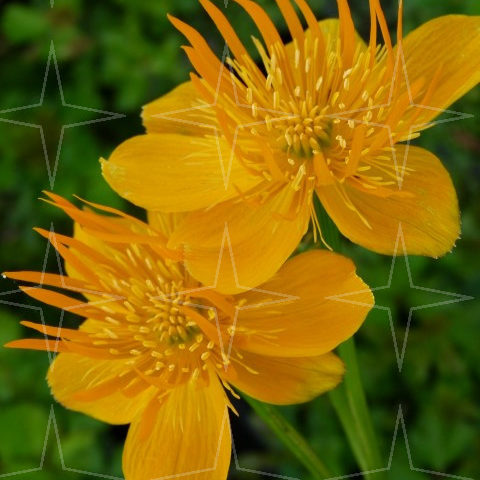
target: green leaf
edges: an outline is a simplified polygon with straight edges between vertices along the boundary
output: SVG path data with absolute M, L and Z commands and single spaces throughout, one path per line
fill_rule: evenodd
M 3 17 L 2 26 L 2 31 L 10 42 L 17 44 L 27 42 L 38 38 L 48 31 L 48 23 L 47 16 L 41 15 L 30 7 L 14 4 L 8 6 Z

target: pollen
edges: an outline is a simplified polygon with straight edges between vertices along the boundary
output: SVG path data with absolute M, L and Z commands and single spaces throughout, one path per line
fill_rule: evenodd
M 338 0 L 340 16 L 338 29 L 330 20 L 318 23 L 309 7 L 303 1 L 297 4 L 309 27 L 305 32 L 301 27 L 301 22 L 283 2 L 278 3 L 290 31 L 291 41 L 285 42 L 266 15 L 256 15 L 248 2 L 238 0 L 257 25 L 261 38 L 252 37 L 257 62 L 237 36 L 224 14 L 208 0 L 202 0 L 203 5 L 216 24 L 229 46 L 232 56 L 225 59 L 230 71 L 220 81 L 200 58 L 207 55 L 214 62 L 214 55 L 200 40 L 199 33 L 172 18 L 173 23 L 191 42 L 192 53 L 189 57 L 198 73 L 193 82 L 198 91 L 215 106 L 220 130 L 250 174 L 258 176 L 264 188 L 241 198 L 259 205 L 282 185 L 288 183 L 297 195 L 292 206 L 279 214 L 290 219 L 301 209 L 300 202 L 310 202 L 314 191 L 335 183 L 342 202 L 366 224 L 347 192 L 351 187 L 381 198 L 403 194 L 398 190 L 404 176 L 412 172 L 407 169 L 399 170 L 392 145 L 418 136 L 417 125 L 423 114 L 415 111 L 414 104 L 426 105 L 439 80 L 439 74 L 433 76 L 430 83 L 420 78 L 407 87 L 400 67 L 395 69 L 395 54 L 385 18 L 377 0 L 369 0 L 372 27 L 369 42 L 364 42 L 355 31 L 348 4 Z M 402 40 L 402 14 L 403 2 L 399 2 L 398 39 Z M 382 46 L 377 40 L 378 24 L 384 41 Z
M 189 278 L 182 266 L 168 260 L 151 258 L 144 250 L 135 245 L 126 249 L 124 253 L 116 251 L 116 257 L 121 263 L 128 274 L 121 293 L 125 296 L 123 308 L 127 314 L 123 322 L 121 312 L 111 308 L 108 304 L 98 309 L 106 313 L 109 325 L 96 332 L 91 336 L 110 341 L 109 352 L 118 357 L 125 357 L 129 366 L 133 365 L 156 383 L 172 384 L 184 381 L 189 378 L 196 379 L 202 378 L 199 372 L 205 371 L 204 366 L 212 362 L 215 366 L 222 357 L 218 347 L 218 340 L 210 340 L 202 334 L 202 330 L 197 323 L 200 317 L 215 330 L 212 320 L 212 305 L 207 301 L 193 298 L 190 292 L 196 281 Z M 103 280 L 105 287 L 112 287 L 116 277 L 112 276 Z
M 258 39 L 253 40 L 261 56 L 266 73 L 265 85 L 258 85 L 254 72 L 231 59 L 228 60 L 247 89 L 246 100 L 250 105 L 255 118 L 263 117 L 265 128 L 255 128 L 254 135 L 265 138 L 270 144 L 291 156 L 299 158 L 310 157 L 317 151 L 328 146 L 330 141 L 332 122 L 326 115 L 329 109 L 325 104 L 322 108 L 323 84 L 323 76 L 318 76 L 313 83 L 310 78 L 321 59 L 318 54 L 318 40 L 311 46 L 307 41 L 305 47 L 311 50 L 307 57 L 304 51 L 296 47 L 292 55 L 288 56 L 281 45 L 276 45 L 274 53 L 268 54 Z
M 385 69 L 374 65 L 382 63 L 387 53 L 384 48 L 366 49 L 357 46 L 348 65 L 345 61 L 344 54 L 340 49 L 338 39 L 330 34 L 321 39 L 310 34 L 305 36 L 302 46 L 296 38 L 288 47 L 277 42 L 267 51 L 258 39 L 253 40 L 261 58 L 266 74 L 264 84 L 258 82 L 258 71 L 253 64 L 230 59 L 229 63 L 235 70 L 241 82 L 246 88 L 246 100 L 257 124 L 260 117 L 264 119 L 264 125 L 257 125 L 249 132 L 263 144 L 267 143 L 274 152 L 270 165 L 260 166 L 264 178 L 271 182 L 281 179 L 290 183 L 295 191 L 308 186 L 313 181 L 323 183 L 314 165 L 315 157 L 321 156 L 332 178 L 343 184 L 346 179 L 372 191 L 392 185 L 401 180 L 391 155 L 386 155 L 388 138 L 381 129 L 370 127 L 367 132 L 366 125 L 386 123 L 391 116 L 397 116 L 397 112 L 371 108 L 374 102 L 387 101 L 388 90 L 385 85 Z M 409 106 L 401 103 L 395 109 L 404 114 Z M 357 112 L 345 118 L 341 117 L 348 111 Z M 375 168 L 375 176 L 366 173 L 370 168 Z M 325 48 L 319 47 L 322 39 Z
M 223 373 L 234 366 L 224 350 L 225 346 L 235 355 L 236 347 L 229 332 L 237 306 L 244 306 L 245 300 L 206 289 L 187 272 L 177 252 L 167 250 L 162 236 L 153 237 L 149 226 L 135 219 L 128 228 L 120 228 L 118 223 L 104 215 L 80 210 L 60 197 L 49 193 L 53 204 L 66 209 L 71 216 L 82 221 L 82 228 L 95 229 L 102 224 L 102 234 L 116 238 L 111 244 L 95 238 L 95 254 L 92 248 L 78 240 L 62 236 L 51 238 L 50 233 L 39 229 L 61 252 L 67 262 L 71 262 L 83 275 L 83 281 L 76 280 L 77 284 L 86 286 L 79 291 L 88 291 L 88 303 L 80 303 L 72 298 L 73 312 L 89 317 L 82 329 L 65 335 L 66 329 L 49 329 L 56 335 L 62 336 L 58 341 L 59 348 L 91 357 L 115 360 L 117 365 L 124 365 L 118 375 L 118 385 L 123 385 L 121 378 L 139 378 L 146 388 L 149 384 L 164 390 L 189 381 L 207 383 L 212 372 L 220 369 Z M 45 288 L 34 289 L 39 299 L 57 306 L 56 293 Z M 56 280 L 52 286 L 66 288 L 68 282 Z M 132 236 L 146 243 L 131 242 Z M 42 330 L 42 326 L 31 326 Z M 66 295 L 63 301 L 69 303 Z

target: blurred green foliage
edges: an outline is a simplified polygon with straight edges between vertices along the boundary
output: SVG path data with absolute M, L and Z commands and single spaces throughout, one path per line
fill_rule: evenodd
M 188 78 L 189 65 L 180 48 L 183 40 L 166 19 L 167 11 L 198 27 L 221 55 L 223 43 L 195 0 L 126 1 L 56 0 L 52 9 L 48 0 L 33 0 L 22 2 L 4 1 L 0 7 L 0 117 L 11 122 L 0 122 L 0 269 L 42 269 L 47 243 L 30 230 L 35 226 L 52 227 L 58 232 L 69 233 L 72 227 L 59 211 L 36 200 L 50 186 L 38 125 L 43 127 L 49 164 L 53 171 L 62 126 L 105 117 L 90 111 L 62 106 L 53 63 L 50 69 L 42 106 L 6 113 L 10 109 L 39 103 L 51 41 L 55 48 L 66 103 L 126 115 L 122 118 L 65 129 L 53 191 L 70 197 L 73 193 L 91 200 L 133 210 L 111 191 L 101 178 L 98 160 L 123 140 L 142 131 L 139 113 L 141 106 Z M 480 306 L 476 300 L 413 311 L 402 373 L 398 371 L 387 309 L 374 309 L 357 337 L 362 374 L 375 425 L 381 441 L 385 467 L 388 462 L 399 403 L 402 407 L 408 439 L 408 448 L 400 425 L 389 476 L 393 480 L 412 480 L 438 477 L 410 469 L 409 459 L 418 468 L 477 478 L 480 471 L 480 354 L 478 349 Z M 121 448 L 126 428 L 105 425 L 55 404 L 43 379 L 48 365 L 47 354 L 0 349 L 0 475 L 37 468 L 18 477 L 39 480 L 57 478 L 85 479 L 88 472 L 121 477 Z M 431 150 L 442 159 L 454 178 L 462 211 L 463 234 L 453 252 L 440 260 L 409 258 L 413 285 L 474 296 L 480 289 L 480 219 L 479 185 L 480 123 L 475 119 L 441 124 L 414 142 Z M 232 462 L 231 479 L 248 479 L 257 476 L 241 469 L 252 469 L 307 479 L 307 475 L 264 426 L 245 406 L 240 406 L 241 418 L 233 422 L 239 469 Z M 358 471 L 327 396 L 307 404 L 283 409 L 336 476 Z M 390 288 L 376 291 L 377 305 L 390 307 L 400 353 L 404 338 L 409 309 L 450 299 L 440 294 L 411 287 L 403 256 L 398 257 Z M 25 334 L 17 322 L 23 318 L 38 322 L 42 314 L 50 324 L 58 323 L 60 313 L 10 291 L 16 289 L 16 283 L 1 279 L 0 316 L 0 344 Z M 479 2 L 472 0 L 405 0 L 405 27 L 407 31 L 435 16 L 450 13 L 480 14 Z M 387 285 L 392 259 L 371 253 L 343 241 L 341 250 L 355 260 L 361 275 L 373 288 Z M 254 26 L 232 1 L 228 13 L 243 39 L 248 41 Z M 480 109 L 480 90 L 476 88 L 451 108 L 476 115 Z M 365 37 L 368 33 L 368 2 L 351 2 L 358 29 Z M 320 18 L 336 15 L 335 1 L 312 1 Z M 393 32 L 396 19 L 396 1 L 383 2 Z M 284 30 L 273 0 L 260 1 Z M 46 258 L 47 269 L 57 271 L 58 265 L 52 249 Z M 56 419 L 47 432 L 52 403 Z

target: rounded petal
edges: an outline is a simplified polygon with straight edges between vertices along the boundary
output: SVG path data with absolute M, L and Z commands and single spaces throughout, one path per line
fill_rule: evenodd
M 106 180 L 115 191 L 133 203 L 149 210 L 158 210 L 172 212 L 190 211 L 207 207 L 237 195 L 236 187 L 244 191 L 259 181 L 231 156 L 231 150 L 226 142 L 216 137 L 195 138 L 174 134 L 149 134 L 131 138 L 116 148 L 108 161 L 102 161 L 102 171 Z
M 174 133 L 182 135 L 196 136 L 213 135 L 217 125 L 217 121 L 214 110 L 202 99 L 190 80 L 178 86 L 168 93 L 144 106 L 142 113 L 143 123 L 148 133 Z
M 301 194 L 287 186 L 272 196 L 259 206 L 249 204 L 243 201 L 225 202 L 205 211 L 195 212 L 188 216 L 170 240 L 169 247 L 175 248 L 183 245 L 185 252 L 185 263 L 191 274 L 205 285 L 213 286 L 222 293 L 235 293 L 254 287 L 270 278 L 297 247 L 308 226 L 310 212 L 309 207 L 310 203 Z M 296 208 L 294 213 L 292 207 Z
M 123 453 L 123 469 L 126 480 L 140 480 L 184 477 L 199 480 L 225 480 L 229 469 L 231 450 L 231 439 L 226 396 L 217 378 L 211 378 L 209 387 L 200 387 L 195 383 L 187 383 L 172 390 L 161 403 L 155 398 L 144 413 L 134 421 L 129 430 Z
M 50 366 L 47 377 L 49 385 L 56 400 L 67 408 L 84 413 L 104 422 L 112 424 L 126 424 L 131 422 L 147 405 L 154 393 L 150 387 L 142 390 L 136 396 L 128 397 L 112 388 L 112 393 L 89 401 L 79 398 L 78 394 L 94 388 L 105 382 L 110 381 L 126 370 L 123 362 L 116 360 L 104 360 L 94 359 L 71 353 L 60 353 Z
M 341 232 L 352 241 L 376 252 L 390 255 L 397 253 L 397 249 L 402 248 L 402 244 L 397 242 L 400 225 L 404 240 L 407 254 L 437 257 L 451 250 L 460 233 L 460 219 L 456 193 L 449 174 L 435 155 L 419 147 L 396 145 L 396 155 L 400 165 L 407 154 L 406 167 L 413 170 L 406 173 L 403 180 L 402 189 L 394 194 L 386 197 L 380 197 L 354 187 L 345 182 L 345 190 L 352 204 L 369 224 L 367 225 L 353 209 L 348 207 L 335 185 L 318 188 L 317 193 L 324 207 Z
M 332 389 L 341 381 L 344 371 L 344 364 L 336 355 L 329 353 L 314 357 L 287 358 L 283 357 L 267 357 L 248 352 L 242 352 L 242 363 L 247 364 L 250 370 L 240 367 L 235 367 L 235 376 L 229 381 L 227 370 L 226 380 L 231 382 L 236 387 L 250 396 L 264 402 L 280 405 L 296 404 L 306 402 L 327 391 Z
M 403 41 L 403 49 L 409 83 L 412 84 L 419 79 L 425 79 L 427 88 L 434 80 L 434 89 L 425 103 L 420 97 L 413 100 L 433 109 L 425 111 L 416 123 L 427 122 L 441 113 L 438 109 L 445 109 L 477 84 L 480 79 L 480 16 L 449 15 L 436 18 L 424 24 L 409 34 Z
M 245 307 L 239 310 L 233 343 L 242 349 L 264 355 L 277 356 L 281 352 L 282 356 L 291 357 L 315 356 L 329 352 L 356 332 L 363 322 L 374 303 L 373 295 L 368 287 L 356 274 L 353 262 L 345 257 L 325 250 L 312 250 L 296 256 L 289 260 L 271 280 L 261 285 L 259 289 L 250 291 L 241 295 L 246 301 Z M 283 299 L 275 295 L 269 296 L 264 292 L 272 292 L 292 296 Z

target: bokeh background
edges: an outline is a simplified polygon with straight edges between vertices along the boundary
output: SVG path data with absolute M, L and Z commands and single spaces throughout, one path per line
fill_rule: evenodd
M 180 46 L 184 40 L 167 21 L 167 11 L 198 27 L 220 55 L 224 45 L 196 0 L 104 0 L 98 3 L 85 0 L 54 0 L 33 0 L 24 2 L 6 1 L 0 3 L 0 270 L 41 269 L 45 263 L 49 271 L 59 271 L 55 254 L 31 228 L 38 226 L 54 228 L 56 232 L 71 233 L 71 225 L 59 211 L 37 200 L 43 189 L 50 189 L 49 172 L 56 175 L 53 190 L 68 197 L 74 193 L 90 200 L 136 211 L 113 193 L 101 177 L 98 159 L 128 137 L 142 132 L 139 114 L 141 106 L 188 78 L 189 66 Z M 399 404 L 404 414 L 408 446 L 400 427 L 388 477 L 393 480 L 439 478 L 410 468 L 432 470 L 465 477 L 480 479 L 480 366 L 479 331 L 480 305 L 477 299 L 455 302 L 458 298 L 411 287 L 405 260 L 399 251 L 390 287 L 376 291 L 377 305 L 391 308 L 394 331 L 401 352 L 410 308 L 452 300 L 451 304 L 413 310 L 402 372 L 398 368 L 387 308 L 373 310 L 357 337 L 361 372 L 384 460 L 383 468 L 388 464 Z M 0 349 L 0 476 L 22 470 L 42 469 L 17 476 L 34 480 L 87 478 L 89 472 L 121 477 L 121 447 L 127 429 L 123 427 L 111 427 L 54 404 L 44 380 L 49 357 L 42 353 Z M 439 124 L 414 142 L 437 153 L 451 173 L 458 192 L 462 215 L 462 236 L 453 252 L 438 260 L 409 257 L 411 279 L 416 286 L 476 297 L 480 286 L 480 195 L 480 123 L 476 117 L 461 121 Z M 247 469 L 306 479 L 311 478 L 245 404 L 237 404 L 242 416 L 232 421 L 239 468 L 232 462 L 231 479 L 261 478 Z M 359 472 L 327 395 L 305 405 L 282 409 L 336 476 Z M 17 287 L 13 281 L 0 278 L 0 344 L 25 335 L 19 319 L 40 320 L 39 303 L 13 292 Z M 405 0 L 405 31 L 410 30 L 433 17 L 450 13 L 480 15 L 480 1 L 468 0 Z M 360 275 L 374 288 L 388 284 L 392 258 L 373 254 L 342 240 L 341 250 L 357 262 Z M 226 12 L 246 42 L 255 27 L 232 1 Z M 477 115 L 480 110 L 480 89 L 476 88 L 453 106 L 453 110 Z M 351 1 L 357 27 L 364 37 L 368 37 L 368 1 Z M 63 106 L 52 57 L 42 102 L 39 106 L 47 62 L 53 41 L 64 97 Z M 335 1 L 317 0 L 310 2 L 320 18 L 336 16 Z M 382 1 L 393 33 L 396 20 L 396 0 Z M 73 105 L 120 114 L 110 120 L 71 127 L 64 126 L 106 118 L 108 114 L 67 106 Z M 273 0 L 261 0 L 281 29 L 286 31 Z M 46 322 L 53 324 L 59 321 L 60 311 L 44 308 Z M 46 435 L 52 404 L 56 420 Z M 43 147 L 40 126 L 45 134 Z

